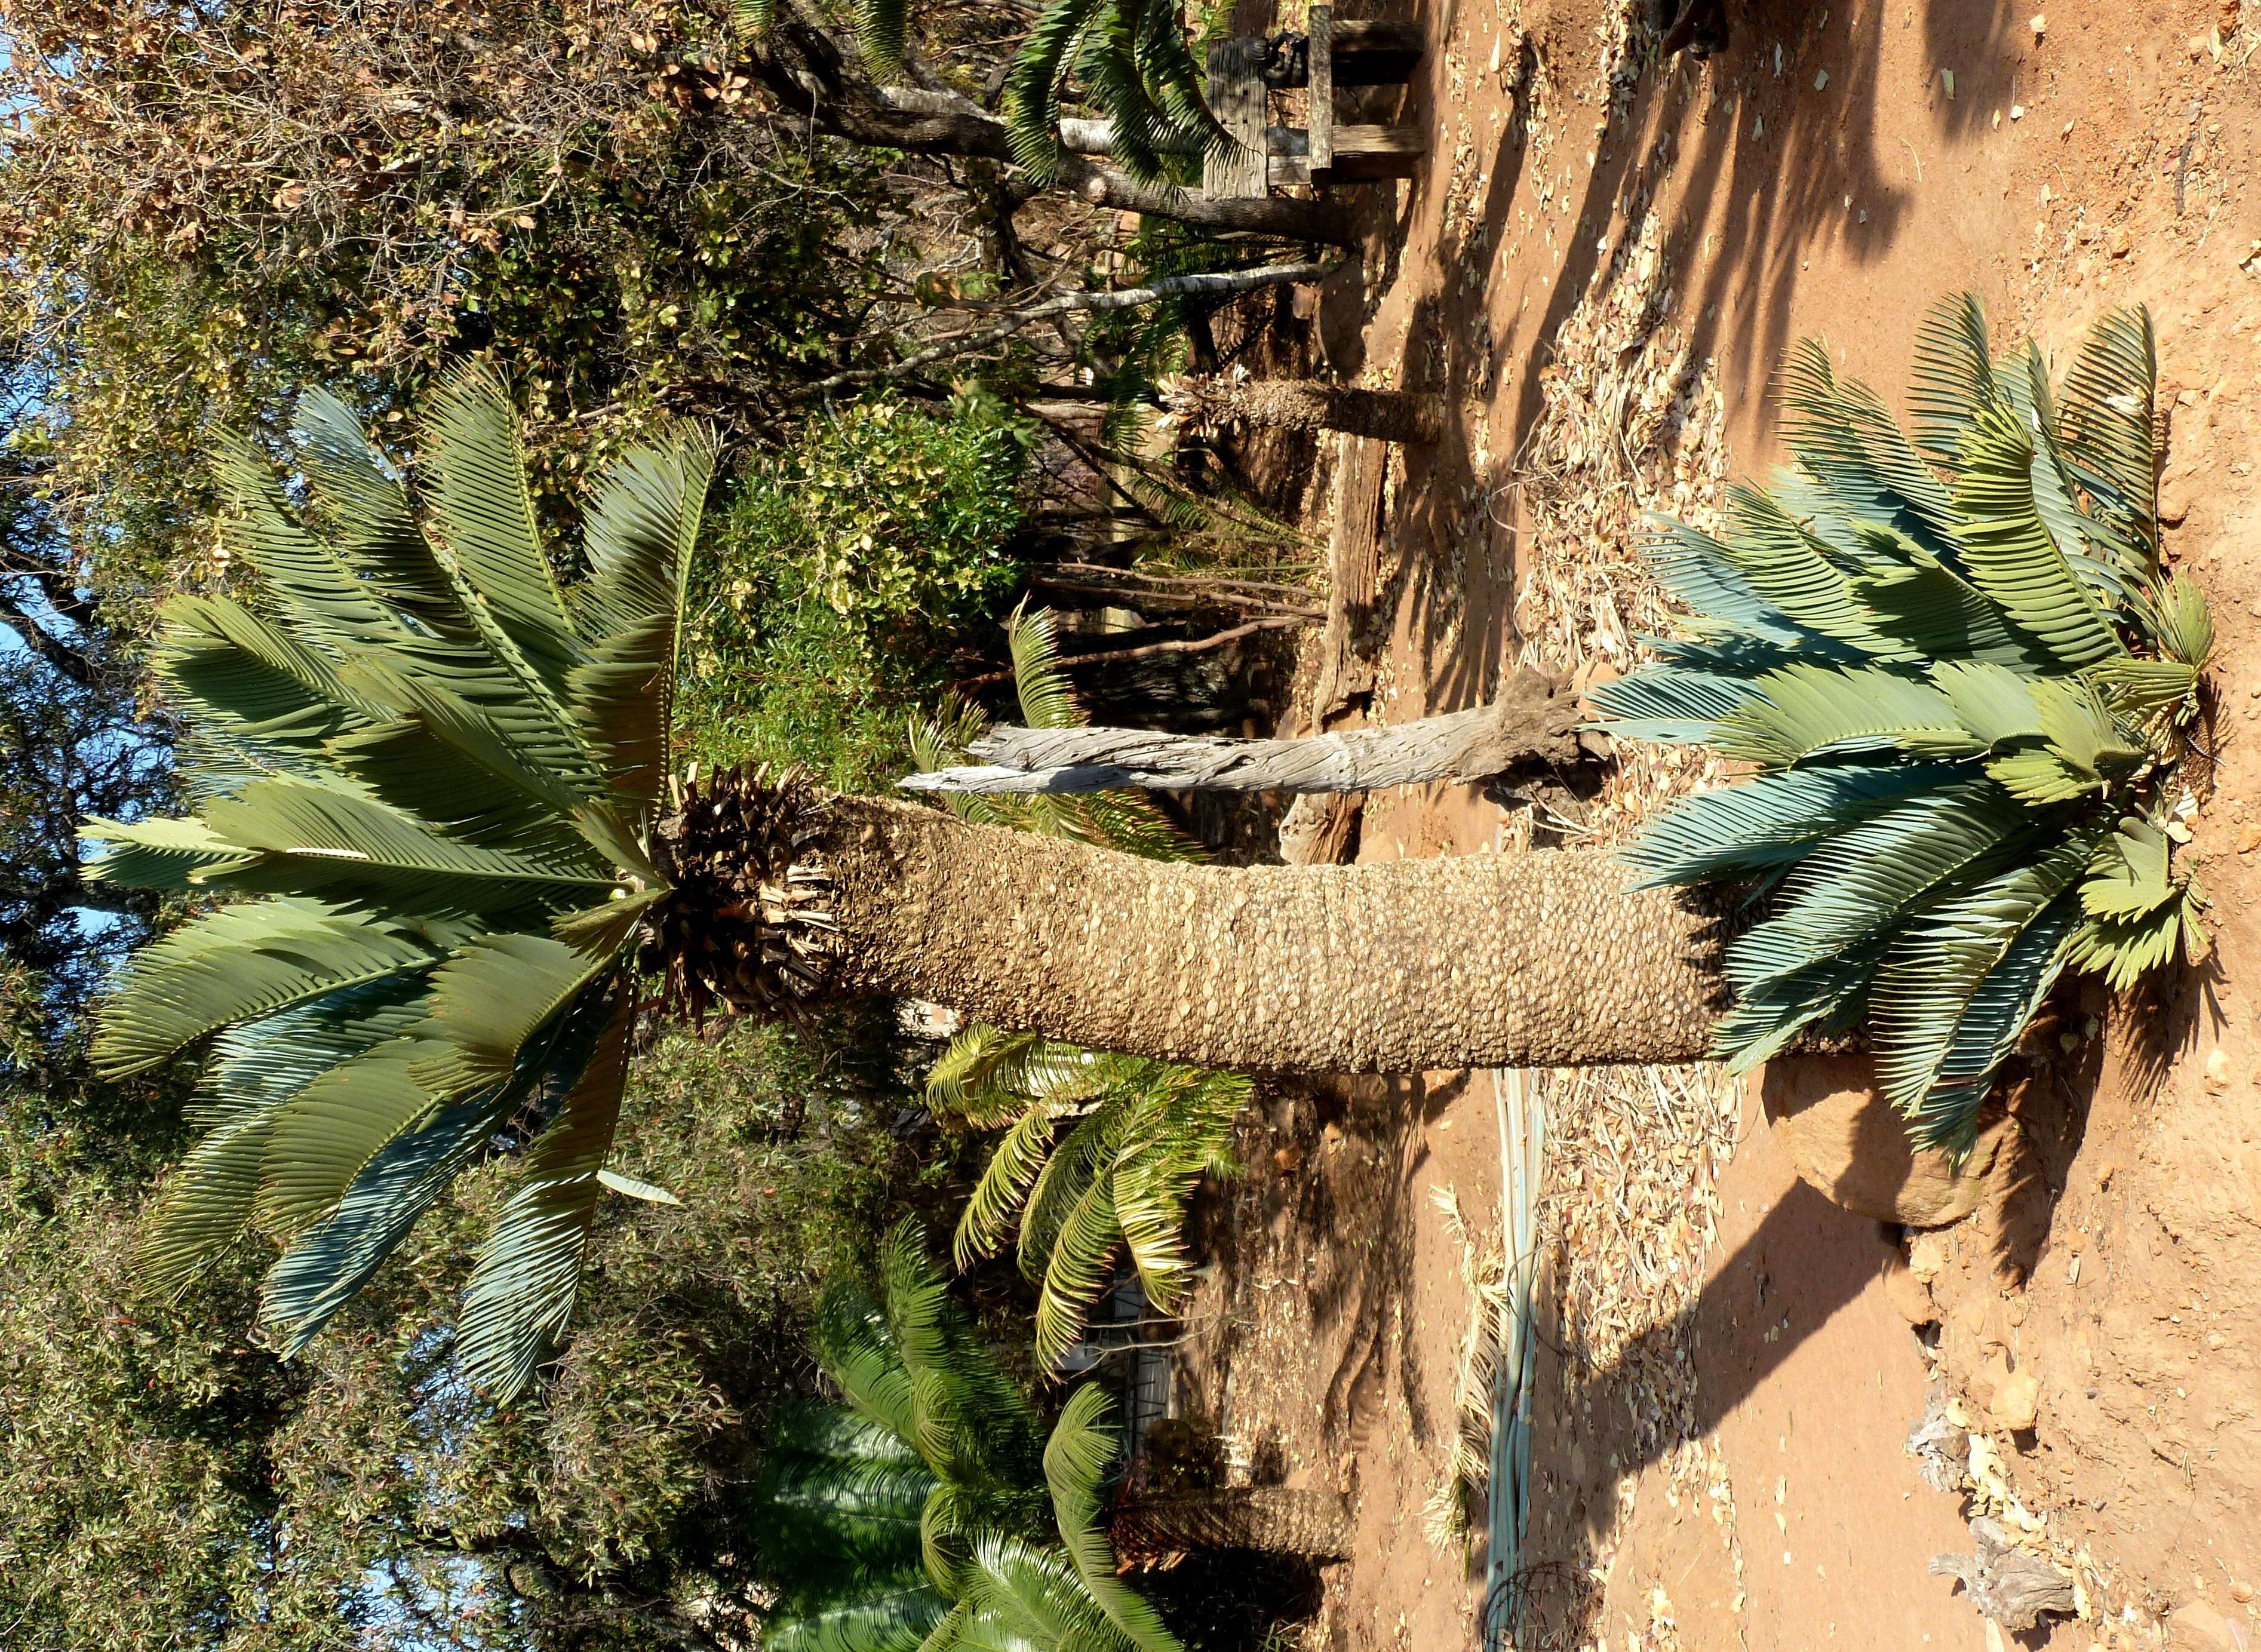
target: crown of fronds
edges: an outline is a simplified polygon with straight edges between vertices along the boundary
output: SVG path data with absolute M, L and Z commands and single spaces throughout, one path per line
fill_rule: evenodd
M 1059 1652 L 1180 1652 L 1148 1603 L 1119 1580 L 1101 1517 L 1106 1476 L 1116 1453 L 1102 1391 L 1089 1384 L 1073 1393 L 1048 1438 L 1042 1438 L 1034 1413 L 949 1298 L 912 1223 L 892 1231 L 882 1246 L 880 1301 L 851 1280 L 829 1289 L 817 1318 L 816 1357 L 847 1404 L 791 1407 L 779 1416 L 755 1488 L 763 1553 L 784 1590 L 763 1641 L 782 1652 L 962 1652 L 1012 1645 Z
M 1115 131 L 1114 156 L 1131 176 L 1153 183 L 1171 176 L 1173 156 L 1206 152 L 1231 142 L 1202 99 L 1202 73 L 1191 54 L 1175 0 L 1052 0 L 1014 57 L 1004 92 L 1004 110 L 1016 158 L 1040 186 L 1055 182 L 1069 154 L 1059 135 L 1064 96 L 1070 78 L 1080 80 L 1091 104 L 1107 115 Z M 884 81 L 904 73 L 908 35 L 908 0 L 853 0 L 851 18 L 858 47 L 872 73 Z M 731 0 L 734 25 L 750 36 L 771 27 L 778 0 Z
M 928 1076 L 929 1103 L 973 1128 L 1004 1131 L 958 1222 L 952 1249 L 961 1268 L 1015 1242 L 1023 1275 L 1040 1285 L 1036 1344 L 1040 1364 L 1053 1367 L 1084 1333 L 1091 1304 L 1112 1284 L 1116 1257 L 1126 1248 L 1150 1302 L 1166 1313 L 1180 1301 L 1192 1266 L 1182 1239 L 1186 1203 L 1202 1175 L 1231 1173 L 1230 1131 L 1250 1092 L 1247 1080 L 975 1026 L 958 1035 Z M 1059 835 L 1146 857 L 1183 858 L 1195 851 L 1138 794 L 1067 795 L 947 794 L 945 803 L 971 818 Z M 1008 632 L 1023 722 L 1032 728 L 1081 727 L 1085 721 L 1058 668 L 1052 615 L 1016 613 Z M 926 724 L 914 731 L 914 750 L 923 768 L 952 766 L 983 730 L 979 711 L 958 710 L 947 725 Z
M 1017 161 L 1040 184 L 1056 178 L 1066 154 L 1059 134 L 1064 93 L 1071 75 L 1080 79 L 1093 105 L 1105 112 L 1114 130 L 1113 156 L 1134 176 L 1154 182 L 1169 176 L 1171 155 L 1214 150 L 1233 142 L 1207 106 L 1202 93 L 1202 75 L 1188 47 L 1175 0 L 1052 0 L 1016 54 L 1005 87 L 1004 108 Z
M 295 457 L 308 508 L 298 513 L 262 453 L 237 440 L 217 455 L 239 515 L 226 526 L 232 551 L 259 577 L 253 598 L 182 597 L 169 604 L 155 667 L 190 726 L 183 762 L 198 811 L 190 818 L 90 822 L 91 879 L 231 898 L 139 952 L 103 1009 L 92 1055 L 106 1074 L 133 1073 L 217 1034 L 199 1095 L 205 1135 L 157 1203 L 143 1246 L 147 1275 L 174 1291 L 249 1229 L 282 1243 L 262 1292 L 262 1318 L 286 1351 L 297 1351 L 361 1288 L 458 1172 L 497 1148 L 522 1144 L 522 1169 L 477 1254 L 456 1330 L 463 1369 L 499 1397 L 520 1392 L 568 1320 L 622 1095 L 634 1002 L 630 958 L 640 919 L 666 889 L 646 846 L 663 791 L 682 580 L 714 460 L 706 436 L 678 429 L 627 452 L 598 477 L 581 527 L 585 578 L 561 587 L 540 532 L 513 409 L 499 379 L 466 370 L 440 388 L 420 426 L 427 535 L 399 477 L 340 401 L 317 390 L 300 400 Z
M 1963 296 L 1935 307 L 1916 341 L 1912 435 L 1812 341 L 1793 349 L 1781 375 L 1785 434 L 1796 466 L 1767 490 L 1735 489 L 1718 539 L 1673 523 L 1651 554 L 1657 577 L 1693 611 L 1685 638 L 1655 643 L 1662 661 L 1596 693 L 1619 734 L 1711 747 L 1757 770 L 1753 779 L 1686 800 L 1654 822 L 1628 855 L 1651 885 L 1741 880 L 1762 898 L 1764 915 L 1726 952 L 1736 1005 L 1714 1030 L 1715 1050 L 1741 1067 L 1763 1060 L 1802 1031 L 1870 1027 L 1882 1086 L 1924 1144 L 1965 1145 L 1996 1073 L 2064 968 L 2093 971 L 2121 990 L 2199 937 L 2200 888 L 2172 855 L 2213 626 L 2201 593 L 2160 566 L 2155 494 L 2154 334 L 2142 309 L 2109 313 L 2089 332 L 2060 384 L 2035 345 L 1993 360 L 1977 301 Z

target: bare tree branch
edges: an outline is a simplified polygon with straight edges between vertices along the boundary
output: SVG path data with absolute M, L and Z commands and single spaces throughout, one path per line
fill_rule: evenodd
M 1089 664 L 1118 662 L 1209 651 L 1260 631 L 1303 626 L 1314 622 L 1300 617 L 1260 618 L 1196 639 L 1174 640 L 1119 650 L 1061 655 L 1058 663 L 1060 669 L 1071 671 Z M 968 690 L 1011 679 L 1015 673 L 1006 669 L 965 679 L 956 686 Z M 1036 790 L 1044 788 L 1031 786 L 1021 789 Z
M 0 590 L 0 623 L 15 631 L 32 652 L 43 662 L 84 687 L 94 685 L 97 674 L 93 660 L 86 654 L 48 632 L 4 590 Z
M 1111 291 L 1066 293 L 1009 313 L 992 327 L 921 349 L 886 368 L 846 370 L 813 383 L 797 393 L 803 400 L 847 387 L 907 375 L 936 363 L 988 348 L 1037 321 L 1077 312 L 1106 312 L 1134 307 L 1179 296 L 1230 296 L 1279 284 L 1323 281 L 1336 266 L 1305 262 L 1266 266 L 1246 270 L 1172 277 L 1144 286 Z
M 1006 726 L 994 729 L 968 749 L 980 764 L 914 775 L 899 782 L 907 790 L 942 793 L 1081 793 L 1131 788 L 1174 791 L 1349 793 L 1436 781 L 1482 779 L 1518 770 L 1576 763 L 1582 754 L 1579 698 L 1565 682 L 1522 671 L 1493 704 L 1398 725 L 1324 734 L 1300 739 L 1239 739 L 1109 728 L 1040 729 Z

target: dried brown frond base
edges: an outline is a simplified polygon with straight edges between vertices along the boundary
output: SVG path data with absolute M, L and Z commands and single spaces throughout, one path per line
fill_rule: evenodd
M 797 1016 L 804 1006 L 828 995 L 839 944 L 830 906 L 835 882 L 824 866 L 820 848 L 833 800 L 801 771 L 788 768 L 774 775 L 766 766 L 721 770 L 700 782 L 695 772 L 672 788 L 676 811 L 657 825 L 655 850 L 673 886 L 654 925 L 657 952 L 665 971 L 663 1006 L 700 1024 L 713 1009 Z

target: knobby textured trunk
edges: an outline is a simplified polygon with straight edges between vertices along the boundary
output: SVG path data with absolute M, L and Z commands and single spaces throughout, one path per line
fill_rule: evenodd
M 1080 793 L 1133 788 L 1179 791 L 1350 793 L 1445 780 L 1481 780 L 1529 768 L 1575 764 L 1583 755 L 1579 698 L 1565 681 L 1528 671 L 1516 673 L 1494 704 L 1400 724 L 1288 739 L 1241 739 L 1115 728 L 1039 729 L 1001 725 L 973 743 L 968 753 L 980 763 L 909 776 L 899 783 L 907 790 L 933 793 Z
M 1677 892 L 1627 893 L 1626 868 L 1601 853 L 1493 854 L 1368 865 L 1230 868 L 1151 861 L 1046 837 L 968 823 L 939 810 L 726 772 L 688 794 L 656 845 L 678 893 L 663 909 L 661 941 L 678 991 L 694 1014 L 712 1004 L 786 1009 L 839 995 L 924 998 L 981 1022 L 1093 1047 L 1223 1069 L 1310 1073 L 1405 1073 L 1471 1066 L 1546 1067 L 1695 1060 L 1726 1000 L 1719 956 L 1729 929 L 1723 908 Z
M 1238 370 L 1208 377 L 1176 379 L 1165 385 L 1166 405 L 1202 427 L 1228 429 L 1246 427 L 1303 430 L 1329 430 L 1398 444 L 1434 442 L 1443 431 L 1444 399 L 1433 393 L 1339 385 L 1318 380 L 1260 378 Z
M 1436 442 L 1443 427 L 1443 398 L 1429 393 L 1336 385 L 1317 380 L 1253 378 L 1240 387 L 1234 402 L 1248 422 L 1260 427 L 1294 429 L 1323 429 L 1396 443 L 1427 443 Z
M 1248 1550 L 1297 1556 L 1314 1561 L 1339 1559 L 1350 1554 L 1351 1522 L 1343 1498 L 1326 1490 L 1273 1487 L 1238 1487 L 1136 1498 L 1117 1506 L 1109 1533 L 1119 1562 L 1142 1567 L 1164 1564 L 1190 1553 L 1215 1550 Z

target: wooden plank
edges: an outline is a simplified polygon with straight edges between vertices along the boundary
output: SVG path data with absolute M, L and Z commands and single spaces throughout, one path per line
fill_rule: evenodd
M 1332 6 L 1316 4 L 1310 8 L 1308 22 L 1309 59 L 1307 164 L 1309 182 L 1316 187 L 1331 183 L 1334 154 L 1332 53 Z
M 1388 443 L 1344 435 L 1341 442 L 1331 539 L 1328 615 L 1321 643 L 1312 705 L 1313 731 L 1329 729 L 1356 696 L 1372 691 L 1376 675 L 1374 663 L 1357 651 L 1358 635 L 1370 615 L 1377 596 L 1383 526 L 1384 486 L 1389 459 Z
M 1232 143 L 1221 153 L 1210 153 L 1204 160 L 1202 193 L 1215 200 L 1262 197 L 1267 191 L 1265 143 L 1266 87 L 1261 72 L 1267 47 L 1260 39 L 1245 38 L 1211 43 L 1209 53 L 1206 94 L 1209 104 Z
M 1346 125 L 1333 128 L 1332 183 L 1369 182 L 1417 175 L 1426 149 L 1425 137 L 1418 128 L 1395 126 Z M 1313 182 L 1305 135 L 1290 128 L 1281 133 L 1276 128 L 1268 162 L 1268 180 L 1277 186 Z

